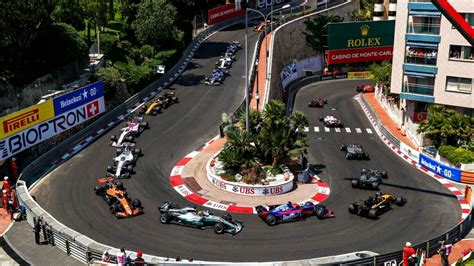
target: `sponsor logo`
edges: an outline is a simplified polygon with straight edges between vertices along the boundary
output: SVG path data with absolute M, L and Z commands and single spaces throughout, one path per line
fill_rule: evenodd
M 55 117 L 49 120 L 39 123 L 5 139 L 0 142 L 0 161 L 44 141 L 75 126 L 84 122 L 100 113 L 105 112 L 105 104 L 103 98 L 101 98 L 90 104 L 84 105 Z M 89 110 L 96 108 L 98 108 L 92 112 Z
M 420 154 L 419 160 L 419 164 L 425 167 L 430 171 L 441 176 L 451 180 L 458 181 L 460 181 L 461 175 L 461 171 L 458 169 L 453 168 L 442 164 L 429 158 L 422 154 Z
M 289 0 L 258 0 L 257 4 L 257 8 L 260 9 L 266 8 L 270 8 L 273 2 L 273 5 L 278 5 L 283 4 L 291 1 Z
M 380 46 L 381 44 L 381 37 L 375 37 L 377 38 L 358 39 L 351 39 L 347 40 L 347 47 L 350 48 L 355 48 L 373 46 Z
M 79 89 L 70 92 L 53 99 L 54 110 L 56 116 L 73 109 L 93 101 L 101 97 L 103 97 L 104 93 L 104 84 L 102 80 L 98 82 L 94 83 Z
M 393 46 L 386 46 L 382 47 L 377 47 L 361 48 L 353 49 L 333 50 L 329 50 L 327 60 L 329 65 L 335 65 L 360 62 L 375 61 L 391 60 L 393 56 Z
M 51 100 L 48 100 L 40 104 L 29 107 L 0 119 L 2 129 L 0 139 L 2 139 L 15 134 L 30 127 L 54 117 L 54 113 Z
M 240 9 L 236 8 L 235 3 L 232 3 L 222 6 L 209 10 L 208 11 L 208 24 L 210 25 L 238 16 L 245 14 L 245 9 Z
M 366 24 L 365 24 L 360 27 L 361 33 L 362 36 L 365 37 L 368 35 L 370 27 Z

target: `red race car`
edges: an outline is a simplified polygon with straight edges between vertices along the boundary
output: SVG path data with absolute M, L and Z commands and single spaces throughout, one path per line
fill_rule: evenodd
M 373 86 L 369 85 L 360 85 L 362 86 L 357 86 L 356 90 L 357 92 L 366 93 L 371 93 L 375 91 L 375 88 Z
M 311 100 L 312 101 L 308 103 L 308 107 L 321 107 L 321 108 L 325 105 L 323 104 L 327 104 L 327 99 L 318 98 L 314 98 Z

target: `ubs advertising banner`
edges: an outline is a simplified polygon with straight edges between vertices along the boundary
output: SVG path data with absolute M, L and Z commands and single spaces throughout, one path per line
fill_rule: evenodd
M 395 20 L 387 20 L 385 21 L 370 21 L 352 22 L 330 23 L 328 27 L 328 48 L 327 59 L 328 65 L 337 65 L 354 63 L 391 60 L 393 56 L 393 49 Z
M 245 9 L 236 9 L 235 4 L 236 3 L 231 3 L 226 5 L 220 6 L 216 8 L 208 10 L 208 24 L 210 25 L 227 20 L 228 19 L 238 16 L 245 15 Z
M 103 86 L 103 82 L 98 82 L 60 96 L 49 101 L 52 113 L 56 113 L 47 120 L 35 121 L 34 125 L 23 129 L 0 140 L 0 160 L 6 159 L 22 151 L 42 142 L 67 130 L 97 116 L 105 111 L 105 104 L 103 95 L 104 91 Z M 21 111 L 26 112 L 32 108 L 38 108 L 33 106 Z

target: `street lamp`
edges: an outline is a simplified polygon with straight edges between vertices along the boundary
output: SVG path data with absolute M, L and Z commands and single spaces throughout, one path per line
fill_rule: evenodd
M 265 16 L 263 13 L 255 9 L 250 8 L 246 8 L 245 15 L 245 78 L 246 82 L 245 80 L 246 106 L 246 130 L 248 133 L 249 129 L 249 84 L 250 82 L 248 72 L 248 12 L 251 11 L 255 12 L 261 15 L 263 18 L 265 22 L 265 34 L 266 32 L 266 26 L 267 18 L 274 13 L 288 8 L 291 6 L 288 4 L 280 8 L 275 10 L 273 10 Z M 266 38 L 266 60 L 266 64 L 268 64 L 268 43 Z

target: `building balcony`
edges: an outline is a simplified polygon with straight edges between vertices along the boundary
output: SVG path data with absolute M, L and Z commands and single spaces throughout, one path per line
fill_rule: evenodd
M 400 98 L 408 100 L 421 102 L 434 103 L 435 99 L 433 95 L 434 95 L 434 86 L 431 85 L 417 84 L 406 83 L 403 87 L 400 96 Z
M 440 31 L 440 24 L 426 23 L 421 23 L 409 22 L 407 25 L 407 33 L 416 34 L 438 35 L 439 35 Z
M 426 65 L 422 65 L 405 63 L 402 67 L 404 71 L 404 72 L 417 73 L 421 76 L 434 77 L 438 72 L 438 68 L 434 66 Z
M 408 4 L 408 8 L 410 11 L 413 10 L 433 10 L 437 11 L 438 10 L 431 2 L 431 0 L 410 0 Z
M 406 56 L 405 59 L 405 63 L 411 64 L 428 65 L 436 65 L 437 61 L 437 57 L 423 56 Z

